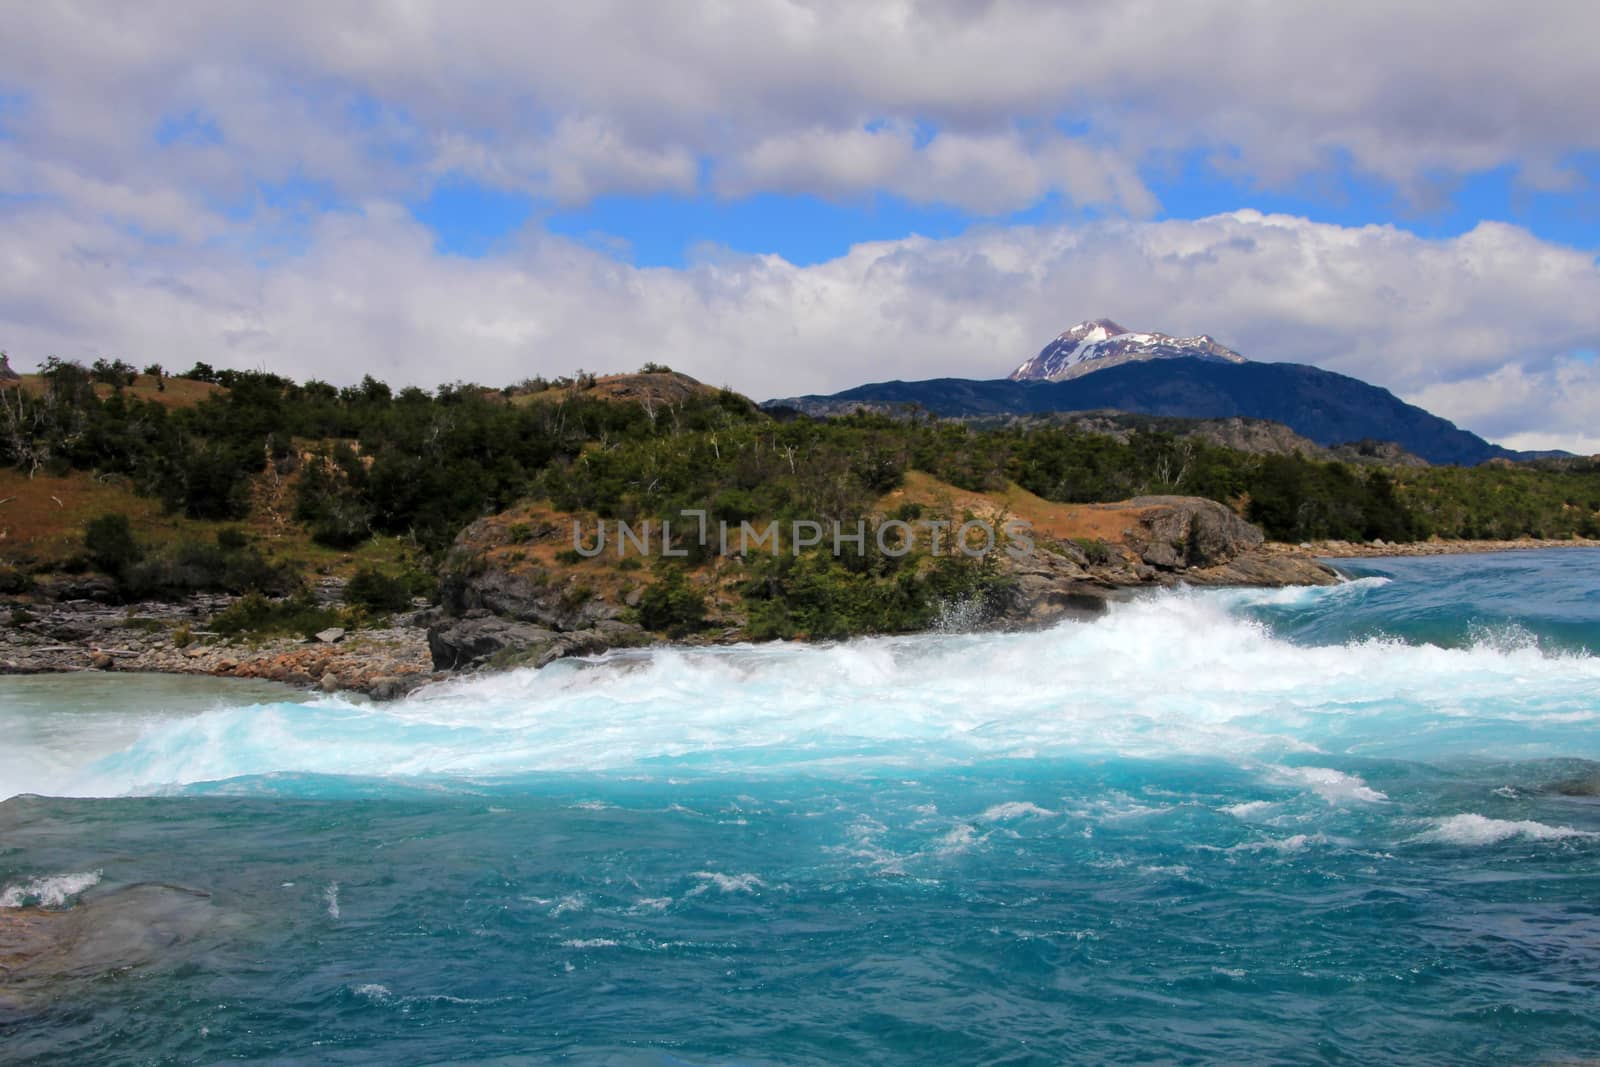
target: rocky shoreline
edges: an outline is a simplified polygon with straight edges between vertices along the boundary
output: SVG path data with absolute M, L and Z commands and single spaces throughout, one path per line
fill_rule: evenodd
M 1421 542 L 1387 542 L 1380 540 L 1369 542 L 1329 541 L 1304 542 L 1299 544 L 1271 543 L 1265 546 L 1267 551 L 1285 555 L 1309 555 L 1326 559 L 1350 558 L 1415 557 L 1454 554 L 1479 554 L 1561 548 L 1600 548 L 1600 539 L 1574 537 L 1562 540 L 1525 538 L 1512 540 L 1468 540 L 1436 538 Z
M 321 640 L 281 637 L 229 641 L 207 631 L 206 622 L 237 600 L 229 595 L 199 594 L 177 601 L 118 603 L 112 585 L 91 578 L 62 583 L 28 597 L 0 598 L 0 608 L 10 619 L 0 630 L 0 674 L 68 673 L 87 670 L 200 675 L 270 680 L 307 688 L 365 693 L 379 699 L 398 697 L 437 677 L 427 648 L 427 626 L 432 614 L 425 611 L 401 617 L 385 628 L 327 632 Z M 338 589 L 329 590 L 335 603 Z
M 22 596 L 0 597 L 0 614 L 10 613 L 9 624 L 0 625 L 0 674 L 111 670 L 264 679 L 309 689 L 363 693 L 379 700 L 400 697 L 423 685 L 464 672 L 543 666 L 559 658 L 668 641 L 638 626 L 626 598 L 598 596 L 576 604 L 561 581 L 496 562 L 493 552 L 473 554 L 471 566 L 445 574 L 442 604 L 398 616 L 382 628 L 331 632 L 311 641 L 293 636 L 231 641 L 207 632 L 206 623 L 236 598 L 201 594 L 179 602 L 118 603 L 109 582 L 92 578 L 62 580 Z M 1259 531 L 1219 504 L 1197 498 L 1152 497 L 1082 508 L 1076 519 L 1109 535 L 1104 542 L 1046 532 L 1035 551 L 1021 559 L 1004 559 L 1005 594 L 964 625 L 986 629 L 1036 628 L 1070 617 L 1091 617 L 1141 590 L 1178 586 L 1277 586 L 1334 584 L 1342 579 L 1323 559 L 1489 552 L 1556 547 L 1600 547 L 1600 540 L 1432 541 L 1411 544 L 1316 542 L 1293 545 L 1265 542 Z M 737 616 L 673 643 L 724 644 L 749 640 Z M 317 590 L 325 603 L 340 604 L 338 582 Z M 481 547 L 486 528 L 464 532 L 461 544 Z

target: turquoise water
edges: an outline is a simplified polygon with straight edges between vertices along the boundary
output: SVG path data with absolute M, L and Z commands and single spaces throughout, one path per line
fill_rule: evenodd
M 1161 594 L 1049 631 L 618 655 L 436 687 L 391 706 L 161 679 L 118 679 L 126 706 L 74 679 L 1 680 L 0 908 L 43 902 L 81 920 L 68 964 L 0 977 L 0 1061 L 8 1063 L 589 1063 L 1552 1062 L 1600 1052 L 1600 799 L 1600 584 L 1600 552 L 1569 551 L 1363 562 L 1335 589 Z

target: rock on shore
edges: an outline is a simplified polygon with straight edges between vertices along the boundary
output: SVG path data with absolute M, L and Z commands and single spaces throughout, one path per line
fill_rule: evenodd
M 151 672 L 262 679 L 308 688 L 366 693 L 382 700 L 402 695 L 434 677 L 424 626 L 417 617 L 402 619 L 388 627 L 350 632 L 335 644 L 286 636 L 226 642 L 204 631 L 205 622 L 234 601 L 228 596 L 198 595 L 176 602 L 115 603 L 113 588 L 88 585 L 81 580 L 65 587 L 46 584 L 39 594 L 0 605 L 11 617 L 0 629 L 0 673 L 23 674 L 89 670 Z M 95 592 L 95 598 L 70 595 L 51 600 L 51 594 Z

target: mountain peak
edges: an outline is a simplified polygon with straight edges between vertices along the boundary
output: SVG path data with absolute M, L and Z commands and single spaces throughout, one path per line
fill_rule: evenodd
M 1096 342 L 1132 332 L 1108 318 L 1101 318 L 1080 322 L 1058 336 L 1057 340 L 1080 342 Z
M 1010 376 L 1012 380 L 1061 381 L 1126 363 L 1175 358 L 1196 358 L 1217 362 L 1241 363 L 1248 362 L 1242 355 L 1218 343 L 1208 335 L 1181 338 L 1159 333 L 1135 333 L 1108 318 L 1082 321 L 1059 335 L 1038 354 L 1020 365 Z

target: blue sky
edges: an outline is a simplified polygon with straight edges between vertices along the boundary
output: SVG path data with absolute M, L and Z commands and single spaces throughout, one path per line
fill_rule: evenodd
M 779 0 L 496 4 L 284 1 L 270 8 L 182 7 L 181 17 L 95 0 L 10 11 L 0 59 L 0 343 L 21 366 L 51 355 L 261 366 L 344 381 L 369 372 L 421 386 L 663 362 L 761 397 L 841 389 L 870 379 L 1002 375 L 1076 320 L 1107 316 L 1139 329 L 1210 333 L 1255 359 L 1308 362 L 1368 379 L 1490 437 L 1523 446 L 1600 450 L 1600 195 L 1600 67 L 1591 56 L 1600 10 L 1579 0 L 1544 0 L 1537 15 L 1481 0 L 1395 6 L 1020 0 Z
M 703 187 L 693 192 L 603 196 L 574 207 L 456 176 L 441 181 L 422 198 L 407 203 L 414 217 L 433 231 L 440 252 L 475 257 L 492 253 L 530 224 L 574 239 L 640 266 L 682 267 L 700 246 L 709 244 L 751 254 L 776 254 L 802 266 L 840 257 L 855 243 L 896 239 L 911 234 L 937 238 L 953 237 L 969 227 L 1064 223 L 1104 217 L 1105 212 L 1078 208 L 1054 193 L 1025 208 L 995 217 L 947 205 L 915 203 L 882 191 L 837 200 L 802 194 L 760 193 L 728 198 Z M 1513 164 L 1465 176 L 1440 176 L 1416 195 L 1341 167 L 1298 180 L 1287 188 L 1265 189 L 1248 176 L 1222 172 L 1197 152 L 1175 166 L 1152 166 L 1142 177 L 1161 205 L 1149 218 L 1195 219 L 1247 207 L 1345 226 L 1392 225 L 1431 238 L 1460 236 L 1486 218 L 1514 222 L 1541 238 L 1578 247 L 1600 250 L 1600 197 L 1595 193 L 1600 161 L 1590 157 L 1572 164 L 1582 183 L 1573 189 L 1541 190 L 1520 181 Z

